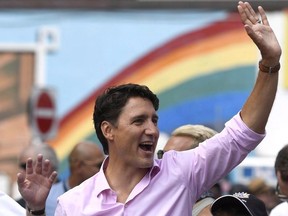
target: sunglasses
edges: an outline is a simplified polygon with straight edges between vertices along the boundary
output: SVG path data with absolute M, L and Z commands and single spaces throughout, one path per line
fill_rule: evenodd
M 26 163 L 21 163 L 19 164 L 19 168 L 20 168 L 24 170 L 26 170 Z
M 287 195 L 281 194 L 280 189 L 278 182 L 277 181 L 276 189 L 275 193 L 280 200 L 284 202 L 288 202 L 288 196 Z

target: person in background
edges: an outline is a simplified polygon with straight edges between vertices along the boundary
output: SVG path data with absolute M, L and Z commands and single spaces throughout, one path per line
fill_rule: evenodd
M 277 179 L 276 193 L 278 197 L 282 202 L 275 207 L 271 210 L 270 216 L 287 216 L 288 214 L 288 145 L 285 145 L 278 153 L 276 157 L 274 168 Z
M 102 163 L 104 159 L 104 155 L 102 150 L 96 145 L 98 144 L 88 141 L 81 141 L 74 146 L 68 157 L 70 173 L 69 177 L 65 180 L 60 181 L 53 185 L 48 196 L 46 203 L 46 216 L 54 216 L 57 204 L 58 197 L 66 192 L 70 189 L 78 185 L 98 172 Z
M 257 177 L 253 179 L 248 183 L 248 186 L 250 193 L 257 197 L 259 199 L 263 201 L 266 207 L 268 213 L 270 213 L 271 209 L 272 209 L 277 205 L 279 204 L 279 200 L 275 193 L 275 191 L 273 187 L 267 184 L 265 180 L 261 178 Z
M 246 184 L 238 183 L 234 183 L 233 185 L 232 183 L 229 189 L 228 194 L 233 194 L 240 191 L 243 192 L 250 194 L 250 192 L 248 186 Z
M 171 133 L 171 137 L 168 140 L 165 146 L 164 145 L 163 153 L 168 151 L 170 150 L 183 151 L 191 149 L 193 149 L 199 146 L 199 144 L 215 135 L 218 133 L 214 130 L 210 128 L 203 125 L 191 125 L 187 124 L 189 125 L 184 125 L 177 128 Z
M 222 179 L 221 179 L 210 188 L 210 190 L 212 193 L 215 199 L 223 195 L 225 192 L 222 185 L 225 183 L 225 185 L 227 180 L 224 178 Z
M 26 162 L 26 167 L 25 172 L 18 173 L 17 178 L 18 189 L 26 204 L 26 216 L 45 216 L 45 202 L 51 188 L 57 177 L 57 171 L 50 171 L 53 169 L 51 165 L 49 160 L 44 160 L 43 155 L 39 154 L 36 159 L 34 164 L 32 158 L 28 158 Z M 14 214 L 0 214 L 3 215 L 11 216 Z M 20 216 L 23 214 L 20 213 L 16 216 Z M 5 204 L 4 208 L 9 208 Z M 16 212 L 16 209 L 13 211 Z
M 187 124 L 189 125 L 184 125 L 177 128 L 171 133 L 171 136 L 168 140 L 163 150 L 159 150 L 157 154 L 160 160 L 162 158 L 164 153 L 171 150 L 182 151 L 193 149 L 199 146 L 199 144 L 212 137 L 218 132 L 210 128 L 203 125 L 193 125 Z M 215 195 L 212 190 L 208 190 L 202 194 L 193 207 L 192 216 L 207 216 L 211 215 L 210 210 L 211 205 L 215 199 Z M 214 188 L 220 188 L 220 185 L 216 183 Z
M 95 103 L 93 117 L 94 126 L 98 137 L 103 147 L 104 153 L 108 155 L 104 161 L 99 172 L 78 186 L 71 189 L 59 197 L 55 216 L 72 215 L 159 215 L 177 215 L 186 216 L 191 215 L 193 205 L 203 192 L 210 188 L 217 182 L 224 177 L 248 155 L 265 137 L 265 129 L 273 104 L 277 90 L 278 76 L 280 65 L 281 48 L 273 31 L 269 25 L 264 9 L 260 6 L 258 9 L 262 23 L 259 20 L 259 16 L 253 9 L 249 3 L 239 1 L 238 6 L 238 11 L 247 33 L 259 49 L 262 58 L 259 64 L 259 72 L 253 90 L 239 113 L 226 123 L 223 130 L 211 138 L 204 141 L 198 148 L 181 152 L 175 151 L 166 152 L 161 160 L 153 158 L 159 136 L 158 119 L 157 111 L 159 107 L 159 98 L 146 86 L 130 83 L 108 88 L 103 94 L 99 95 Z
M 45 216 L 45 201 L 47 197 L 51 187 L 57 176 L 56 170 L 51 173 L 51 165 L 49 160 L 43 161 L 43 156 L 39 154 L 34 165 L 31 158 L 27 159 L 26 163 L 25 171 L 18 173 L 17 177 L 17 181 L 18 187 L 20 193 L 24 199 L 26 204 L 26 209 L 19 205 L 16 201 L 6 194 L 0 190 L 0 215 L 3 216 L 34 216 L 32 215 Z
M 242 192 L 239 192 L 232 195 L 224 195 L 215 200 L 212 204 L 211 208 L 211 212 L 213 216 L 268 216 L 265 205 L 262 201 L 255 196 L 254 195 Z
M 38 140 L 33 140 L 29 146 L 24 148 L 20 154 L 18 160 L 20 172 L 25 173 L 26 171 L 26 162 L 28 158 L 32 158 L 35 163 L 37 157 L 39 154 L 43 155 L 44 160 L 48 159 L 49 160 L 51 165 L 50 174 L 54 172 L 55 170 L 57 173 L 59 164 L 58 159 L 56 153 L 53 148 L 46 143 L 44 143 Z M 47 216 L 54 216 L 55 209 L 57 204 L 56 200 L 53 193 L 53 196 L 49 194 L 49 195 L 46 202 L 46 212 Z M 51 190 L 58 189 L 61 184 L 60 180 L 56 178 Z M 21 197 L 21 198 L 16 201 L 21 205 L 21 206 L 25 208 L 26 206 L 25 200 Z M 56 196 L 58 197 L 62 192 L 63 191 L 58 191 Z M 53 200 L 55 200 L 55 204 L 53 204 Z
M 61 181 L 58 179 L 56 179 L 50 191 L 46 201 L 46 206 L 45 208 L 46 216 L 54 216 L 57 203 L 57 198 L 71 188 L 78 185 L 91 176 L 98 172 L 101 165 L 104 159 L 104 155 L 102 150 L 96 145 L 98 144 L 88 141 L 82 141 L 76 144 L 69 155 L 69 161 L 70 173 L 69 178 L 65 181 Z M 58 170 L 58 160 L 55 152 L 52 147 L 45 143 L 41 143 L 37 142 L 32 144 L 26 148 L 20 153 L 19 162 L 19 167 L 21 168 L 21 172 L 25 172 L 26 166 L 26 160 L 29 158 L 36 159 L 38 154 L 42 154 L 44 159 L 48 159 L 51 164 L 51 168 L 50 173 Z M 25 209 L 26 204 L 24 199 L 22 198 L 16 202 L 21 203 Z
M 64 186 L 65 190 L 66 191 L 80 184 L 85 180 L 89 178 L 95 174 L 100 170 L 102 163 L 104 160 L 105 156 L 102 150 L 103 149 L 100 149 L 96 143 L 88 141 L 82 141 L 75 145 L 68 157 L 70 172 L 69 178 L 64 182 Z

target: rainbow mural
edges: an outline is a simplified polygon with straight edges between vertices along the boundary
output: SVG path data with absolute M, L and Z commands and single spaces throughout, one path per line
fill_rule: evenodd
M 247 35 L 237 14 L 232 13 L 226 19 L 197 30 L 185 33 L 158 47 L 118 73 L 114 77 L 91 94 L 61 120 L 57 138 L 49 142 L 55 149 L 61 162 L 60 177 L 67 172 L 67 155 L 78 141 L 87 139 L 92 140 L 97 140 L 93 127 L 92 116 L 95 98 L 109 86 L 132 82 L 146 85 L 159 96 L 160 101 L 159 116 L 159 127 L 161 131 L 169 134 L 173 129 L 183 124 L 203 124 L 219 130 L 223 128 L 225 122 L 240 110 L 250 92 L 255 80 L 255 74 L 258 51 Z

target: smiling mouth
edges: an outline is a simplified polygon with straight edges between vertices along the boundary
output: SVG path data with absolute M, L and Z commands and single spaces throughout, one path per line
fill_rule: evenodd
M 150 152 L 152 152 L 153 148 L 152 145 L 144 144 L 140 144 L 140 148 L 145 151 Z

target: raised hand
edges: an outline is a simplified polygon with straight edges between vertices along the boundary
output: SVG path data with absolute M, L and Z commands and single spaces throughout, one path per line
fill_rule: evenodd
M 278 64 L 281 54 L 281 48 L 277 39 L 272 29 L 269 24 L 267 17 L 263 8 L 260 5 L 258 8 L 259 15 L 255 12 L 249 3 L 240 1 L 237 8 L 243 24 L 247 33 L 256 45 L 260 51 L 262 56 L 262 64 L 272 67 Z
M 40 210 L 45 208 L 45 203 L 50 190 L 52 185 L 56 178 L 57 174 L 58 173 L 54 171 L 49 177 L 49 170 L 51 169 L 49 160 L 43 161 L 43 156 L 38 154 L 37 160 L 35 165 L 33 167 L 33 162 L 31 158 L 28 159 L 26 165 L 26 173 L 18 173 L 17 177 L 18 189 L 26 203 L 29 208 L 33 210 Z

